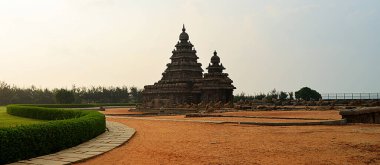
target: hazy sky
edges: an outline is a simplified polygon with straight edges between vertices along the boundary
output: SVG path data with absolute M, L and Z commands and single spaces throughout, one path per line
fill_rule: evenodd
M 145 85 L 152 84 L 161 78 L 161 74 L 165 69 L 184 22 L 191 41 L 194 45 L 204 69 L 210 60 L 213 51 L 217 50 L 222 62 L 237 88 L 236 93 L 244 92 L 252 94 L 260 92 L 267 92 L 274 88 L 287 91 L 294 91 L 304 86 L 308 86 L 322 92 L 380 92 L 380 0 L 374 0 L 226 0 L 166 0 L 159 1 L 134 0 L 0 0 L 0 80 L 23 87 L 33 86 L 50 88 L 59 87 L 102 85 L 110 86 L 133 85 L 141 88 Z

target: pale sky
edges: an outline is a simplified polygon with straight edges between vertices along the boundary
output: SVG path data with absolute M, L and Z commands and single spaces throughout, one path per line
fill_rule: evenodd
M 295 91 L 306 85 L 322 93 L 331 92 L 380 92 L 380 0 L 229 0 L 133 0 L 0 0 L 0 81 L 24 87 L 35 86 L 45 88 L 80 86 L 120 86 L 124 85 L 141 87 L 158 81 L 166 67 L 184 23 L 191 41 L 194 45 L 204 69 L 208 65 L 213 51 L 217 50 L 223 64 L 237 88 L 234 93 L 244 92 L 250 94 L 269 91 L 274 88 L 286 91 Z

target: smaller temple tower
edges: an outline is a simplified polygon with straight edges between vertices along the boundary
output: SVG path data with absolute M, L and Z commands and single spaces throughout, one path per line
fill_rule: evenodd
M 214 51 L 214 54 L 211 59 L 211 64 L 207 67 L 208 73 L 204 73 L 203 83 L 201 88 L 202 98 L 201 100 L 205 102 L 216 102 L 220 101 L 224 103 L 231 102 L 233 101 L 233 90 L 237 88 L 232 85 L 233 81 L 229 78 L 227 73 L 223 73 L 224 68 L 222 63 L 220 63 L 220 59 L 217 55 L 217 51 Z

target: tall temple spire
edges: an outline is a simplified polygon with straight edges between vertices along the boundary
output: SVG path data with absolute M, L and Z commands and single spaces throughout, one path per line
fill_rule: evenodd
M 185 25 L 183 24 L 182 32 L 179 37 L 180 41 L 183 42 L 187 42 L 189 40 L 189 36 L 186 32 Z

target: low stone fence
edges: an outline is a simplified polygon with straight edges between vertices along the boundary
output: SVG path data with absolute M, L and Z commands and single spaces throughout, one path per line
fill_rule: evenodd
M 373 123 L 380 124 L 380 107 L 363 107 L 365 108 L 361 108 L 345 110 L 340 111 L 340 115 L 342 115 L 342 118 L 347 120 L 348 123 Z
M 130 111 L 135 112 L 145 112 L 149 113 L 164 114 L 181 114 L 194 113 L 198 111 L 198 109 L 192 108 L 140 108 L 136 109 L 130 109 Z
M 297 107 L 304 106 L 313 107 L 311 106 L 326 107 L 335 107 L 339 106 L 350 107 L 369 107 L 380 106 L 380 100 L 322 100 L 316 101 L 294 100 L 278 100 L 272 99 L 274 100 L 261 100 L 243 101 L 239 101 L 235 103 L 234 104 L 234 108 L 240 110 L 257 109 L 259 110 L 264 109 L 264 110 L 275 106 L 276 107 L 281 107 L 283 108 L 288 106 L 292 106 Z

